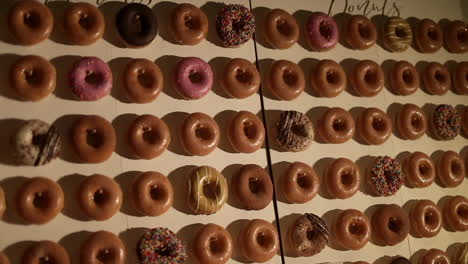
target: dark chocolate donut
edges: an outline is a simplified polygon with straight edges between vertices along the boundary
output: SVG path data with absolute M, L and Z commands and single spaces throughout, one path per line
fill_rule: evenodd
M 131 3 L 120 9 L 116 16 L 116 26 L 119 34 L 123 41 L 130 46 L 140 47 L 149 44 L 156 37 L 158 29 L 156 17 L 151 9 L 147 5 L 136 3 Z

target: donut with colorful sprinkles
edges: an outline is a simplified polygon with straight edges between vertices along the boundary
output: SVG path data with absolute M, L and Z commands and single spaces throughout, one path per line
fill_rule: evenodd
M 441 104 L 436 107 L 433 114 L 431 122 L 431 127 L 435 136 L 440 140 L 449 140 L 453 139 L 460 133 L 461 123 L 461 117 L 458 112 L 454 107 L 445 104 Z
M 369 176 L 369 183 L 375 194 L 382 196 L 390 196 L 395 194 L 400 189 L 403 184 L 404 180 L 404 175 L 401 164 L 396 160 L 388 156 L 379 156 L 373 163 L 370 168 L 368 176 Z
M 143 234 L 138 244 L 138 255 L 141 264 L 178 264 L 186 262 L 187 256 L 185 246 L 175 233 L 167 228 L 159 227 L 150 230 Z
M 245 43 L 251 39 L 255 31 L 255 18 L 251 11 L 247 8 L 241 5 L 237 4 L 230 4 L 225 6 L 218 12 L 216 24 L 217 31 L 220 38 L 223 44 L 227 47 L 233 48 L 241 45 Z

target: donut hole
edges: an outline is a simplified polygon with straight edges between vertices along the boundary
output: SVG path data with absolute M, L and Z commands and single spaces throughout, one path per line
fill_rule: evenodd
M 439 41 L 440 37 L 438 31 L 434 28 L 432 27 L 428 29 L 427 34 L 428 38 L 433 41 Z
M 39 258 L 39 263 L 37 264 L 57 264 L 54 258 L 50 256 L 47 255 Z
M 430 171 L 431 171 L 430 167 L 426 164 L 420 164 L 418 168 L 420 175 L 424 177 L 422 178 L 428 178 L 430 175 Z
M 243 32 L 245 25 L 245 23 L 243 21 L 239 20 L 235 21 L 234 21 L 232 25 L 233 30 L 238 34 L 241 34 Z
M 291 128 L 291 132 L 297 136 L 302 137 L 306 137 L 308 136 L 308 132 L 306 131 L 305 126 L 296 124 L 293 124 Z
M 302 173 L 298 173 L 296 181 L 298 186 L 302 189 L 304 189 L 306 190 L 311 188 L 312 186 L 312 182 L 308 176 L 307 174 L 300 172 Z
M 32 138 L 32 143 L 33 145 L 38 147 L 42 146 L 46 143 L 47 139 L 47 135 L 45 134 L 34 134 Z
M 93 200 L 98 206 L 101 205 L 106 204 L 109 199 L 109 194 L 105 191 L 102 189 L 98 189 L 93 195 Z
M 394 217 L 390 217 L 388 221 L 388 228 L 391 232 L 396 233 L 400 232 L 402 224 L 402 221 L 401 223 L 400 219 Z
M 261 231 L 257 233 L 256 240 L 258 244 L 262 249 L 269 250 L 273 245 L 273 241 L 274 239 L 272 233 L 269 231 Z
M 381 132 L 386 130 L 387 126 L 386 122 L 385 122 L 380 118 L 373 118 L 372 122 L 372 126 L 374 130 Z
M 455 160 L 451 162 L 451 164 L 450 169 L 452 174 L 457 175 L 461 175 L 463 173 L 462 164 L 457 160 Z
M 434 77 L 438 82 L 442 83 L 446 81 L 446 76 L 440 71 L 436 71 L 434 75 Z
M 209 248 L 210 252 L 214 255 L 216 255 L 224 253 L 226 246 L 227 242 L 225 238 L 221 236 L 213 235 L 215 236 L 210 237 L 209 242 Z
M 32 12 L 28 12 L 24 13 L 23 18 L 23 23 L 28 27 L 34 29 L 40 27 L 41 23 L 41 19 L 40 15 L 36 12 L 34 11 L 30 11 Z
M 433 209 L 429 209 L 425 212 L 424 217 L 424 221 L 426 225 L 427 225 L 432 229 L 434 229 L 438 227 L 439 223 L 439 218 L 437 212 Z
M 463 204 L 459 206 L 456 212 L 457 212 L 457 215 L 464 219 L 468 219 L 468 206 L 464 204 Z
M 418 116 L 417 115 L 413 115 L 411 118 L 411 125 L 414 130 L 418 132 L 420 132 L 423 128 L 423 123 L 422 119 Z
M 361 38 L 365 39 L 369 39 L 371 37 L 371 33 L 369 27 L 367 25 L 360 23 L 358 26 L 358 31 Z
M 145 88 L 151 88 L 154 82 L 154 81 L 153 77 L 149 74 L 148 75 L 144 69 L 142 69 L 138 71 L 137 78 L 139 84 Z
M 200 28 L 200 24 L 199 20 L 195 17 L 192 17 L 191 15 L 188 15 L 184 16 L 184 24 L 186 28 L 190 30 L 194 30 Z
M 34 194 L 33 200 L 33 204 L 35 208 L 42 210 L 47 209 L 50 204 L 51 200 L 49 194 L 46 192 L 38 192 Z
M 462 28 L 457 31 L 457 40 L 460 42 L 464 43 L 468 42 L 468 29 L 466 28 Z
M 285 36 L 289 36 L 291 32 L 291 28 L 289 24 L 283 19 L 279 19 L 277 22 L 276 26 L 277 30 L 280 34 Z
M 167 195 L 167 193 L 165 189 L 160 186 L 156 185 L 152 185 L 150 188 L 150 189 L 149 193 L 152 200 L 157 201 L 164 200 L 164 199 Z
M 189 77 L 190 81 L 195 84 L 200 83 L 203 81 L 203 77 L 200 73 L 196 71 L 192 71 L 191 73 L 190 71 Z
M 143 19 L 140 14 L 136 14 L 130 19 L 130 23 L 127 24 L 128 28 L 127 30 L 131 33 L 139 33 L 143 31 Z
M 364 77 L 364 81 L 368 84 L 375 84 L 377 81 L 377 72 L 371 69 L 366 71 Z
M 349 188 L 353 186 L 354 184 L 354 174 L 351 172 L 344 172 L 340 177 L 341 184 L 347 188 Z
M 394 178 L 394 176 L 390 170 L 385 170 L 384 173 L 384 177 L 386 182 L 388 183 L 393 182 Z
M 99 84 L 103 82 L 103 78 L 102 74 L 91 71 L 86 71 L 86 75 L 85 79 L 86 83 L 90 84 L 91 85 L 95 85 Z
M 326 72 L 326 79 L 327 83 L 332 84 L 336 84 L 340 82 L 340 78 L 339 74 L 336 71 L 330 70 Z
M 347 130 L 347 124 L 345 120 L 338 118 L 336 118 L 333 122 L 332 126 L 334 131 L 338 132 L 342 132 Z
M 87 138 L 86 136 L 87 145 L 88 145 L 94 148 L 99 148 L 103 143 L 103 139 L 101 134 L 95 129 L 89 129 L 85 132 L 87 132 Z
M 200 124 L 196 126 L 195 133 L 195 134 L 197 138 L 202 140 L 204 141 L 208 141 L 212 139 L 213 139 L 214 136 L 212 130 L 209 128 Z
M 395 29 L 395 35 L 399 38 L 405 38 L 407 35 L 405 28 L 402 26 L 397 26 Z
M 253 124 L 252 122 L 247 121 L 243 123 L 243 130 L 246 137 L 250 140 L 255 140 L 256 138 L 257 133 L 257 129 Z
M 414 81 L 414 77 L 412 72 L 408 69 L 407 69 L 405 70 L 404 70 L 402 74 L 402 78 L 405 84 L 409 85 L 413 83 Z
M 169 257 L 173 256 L 173 249 L 170 247 L 164 246 L 159 247 L 161 248 L 156 248 L 154 251 L 154 253 L 163 257 Z
M 325 21 L 322 21 L 319 26 L 319 31 L 321 36 L 327 39 L 330 39 L 332 35 L 333 29 L 333 28 L 330 24 Z
M 356 221 L 349 224 L 348 228 L 348 232 L 354 236 L 360 236 L 364 233 L 366 232 L 366 227 L 360 222 Z
M 237 68 L 235 77 L 238 82 L 243 83 L 247 83 L 253 78 L 251 73 L 247 71 L 245 71 L 241 69 L 238 69 Z
M 298 79 L 296 74 L 289 70 L 285 70 L 283 73 L 283 79 L 284 83 L 288 85 L 289 86 L 293 86 L 297 83 Z
M 92 28 L 95 23 L 94 17 L 89 15 L 85 13 L 82 13 L 79 18 L 78 23 L 83 29 L 88 30 L 92 29 Z
M 25 79 L 28 84 L 32 86 L 39 85 L 42 81 L 43 77 L 42 79 L 43 73 L 38 69 L 27 69 L 29 70 L 25 70 L 24 73 Z
M 220 197 L 221 192 L 220 187 L 216 182 L 210 182 L 203 185 L 203 192 L 204 196 L 211 200 L 215 200 L 219 197 Z
M 249 177 L 249 189 L 251 193 L 255 194 L 259 194 L 264 192 L 264 188 L 263 184 L 259 179 L 255 177 L 251 177 L 250 179 Z
M 151 145 L 157 144 L 160 140 L 160 134 L 150 128 L 146 127 L 144 129 L 143 127 L 143 132 L 142 137 L 145 142 Z
M 104 249 L 99 250 L 99 251 L 96 257 L 98 261 L 99 261 L 102 263 L 111 263 L 114 259 L 114 254 L 113 254 L 111 249 L 106 249 L 108 248 Z

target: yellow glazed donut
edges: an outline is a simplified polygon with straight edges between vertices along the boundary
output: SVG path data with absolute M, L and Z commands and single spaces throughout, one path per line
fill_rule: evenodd
M 207 166 L 201 166 L 192 171 L 187 180 L 188 196 L 187 202 L 190 208 L 197 214 L 212 214 L 220 210 L 226 202 L 228 195 L 228 187 L 227 182 L 224 176 L 214 168 Z
M 408 49 L 412 42 L 412 31 L 410 26 L 408 22 L 398 17 L 390 17 L 386 22 L 383 28 L 383 44 L 385 48 L 393 52 L 402 52 Z

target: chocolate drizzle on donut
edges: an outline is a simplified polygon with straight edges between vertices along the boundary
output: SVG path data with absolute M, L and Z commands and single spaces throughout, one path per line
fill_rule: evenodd
M 314 134 L 313 130 L 313 126 L 311 122 L 307 116 L 299 112 L 295 111 L 285 111 L 281 113 L 280 119 L 277 125 L 278 130 L 278 134 L 277 139 L 279 144 L 286 149 L 292 151 L 300 151 L 306 149 L 312 141 Z
M 35 136 L 35 141 L 33 138 L 33 143 L 39 147 L 39 153 L 33 166 L 43 165 L 48 163 L 59 155 L 61 142 L 60 141 L 60 136 L 57 130 L 54 126 L 51 126 L 45 135 L 39 135 Z
M 313 232 L 316 234 L 318 234 L 325 240 L 325 244 L 328 243 L 329 239 L 329 230 L 326 224 L 323 219 L 314 214 L 310 213 L 306 213 L 305 215 L 314 228 L 312 231 Z

